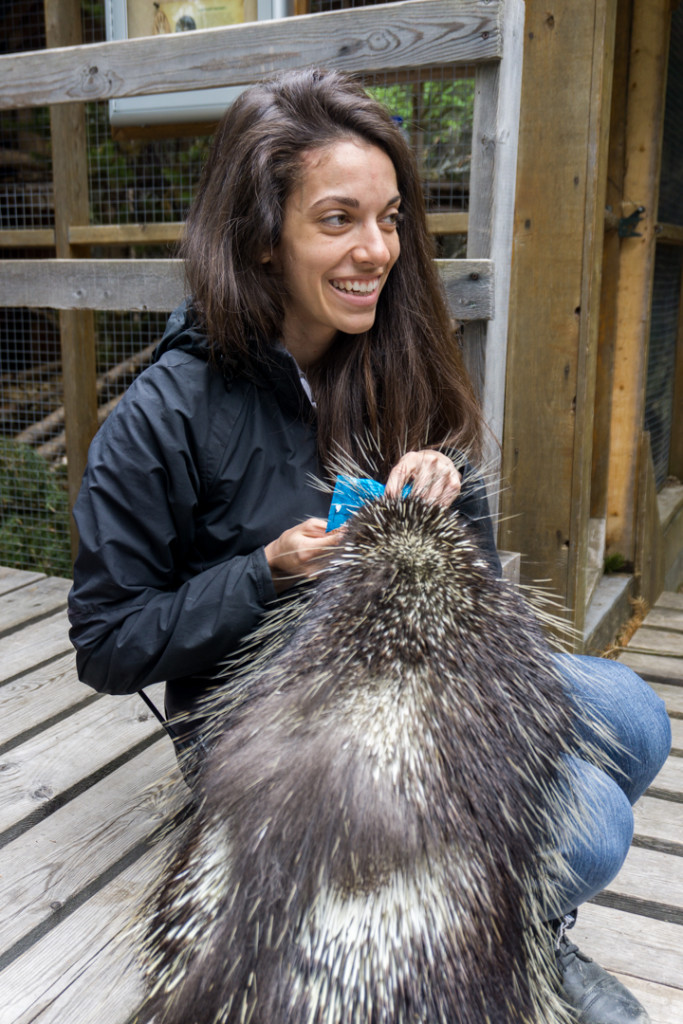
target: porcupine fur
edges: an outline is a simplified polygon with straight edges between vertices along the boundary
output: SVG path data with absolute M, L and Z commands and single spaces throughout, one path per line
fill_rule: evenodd
M 148 904 L 142 957 L 150 990 L 147 1008 L 158 1024 L 518 1024 L 554 1024 L 570 1019 L 556 995 L 548 949 L 541 940 L 547 895 L 544 879 L 563 870 L 556 855 L 557 829 L 574 814 L 564 785 L 565 754 L 574 748 L 572 707 L 534 618 L 513 587 L 494 577 L 465 521 L 441 507 L 410 497 L 380 499 L 361 508 L 288 640 L 264 668 L 221 697 L 215 721 L 227 721 L 202 774 L 197 812 Z

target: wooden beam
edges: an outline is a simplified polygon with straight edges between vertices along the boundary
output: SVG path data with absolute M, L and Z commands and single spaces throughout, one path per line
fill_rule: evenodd
M 624 195 L 630 202 L 622 212 L 627 214 L 637 205 L 645 208 L 644 220 L 639 225 L 640 237 L 621 239 L 616 310 L 616 333 L 610 433 L 606 539 L 608 551 L 621 554 L 628 562 L 635 559 L 638 477 L 644 412 L 649 324 L 655 250 L 655 233 L 671 11 L 670 0 L 634 0 L 633 6 L 625 151 Z
M 135 260 L 119 260 L 57 259 L 53 260 L 8 260 L 0 263 L 0 307 L 47 307 L 65 310 L 86 310 L 101 309 L 114 310 L 169 311 L 179 304 L 185 293 L 184 267 L 182 261 L 169 259 Z M 464 321 L 491 318 L 494 313 L 494 269 L 490 260 L 437 260 L 436 264 L 449 301 L 451 313 L 456 319 Z
M 265 79 L 280 71 L 310 66 L 312 59 L 321 66 L 354 72 L 429 67 L 457 62 L 470 64 L 497 59 L 501 54 L 500 12 L 502 0 L 462 0 L 456 6 L 439 0 L 405 0 L 401 2 L 272 21 L 89 45 L 86 49 L 62 48 L 48 53 L 44 51 L 0 56 L 0 109 L 153 94 L 212 87 L 241 85 Z
M 67 475 L 70 507 L 75 502 L 86 463 L 89 444 L 97 429 L 96 369 L 94 315 L 92 310 L 78 311 L 63 308 L 59 315 L 67 447 Z M 50 111 L 55 218 L 55 236 L 56 254 L 59 259 L 73 257 L 78 253 L 70 244 L 68 233 L 70 224 L 89 222 L 88 174 L 85 112 L 84 103 L 52 106 Z M 75 46 L 82 42 L 80 0 L 45 0 L 46 39 L 48 47 Z M 76 553 L 78 540 L 75 524 L 71 520 L 72 555 Z M 44 56 L 48 60 L 50 56 L 48 51 Z M 41 290 L 33 284 L 37 293 Z
M 588 486 L 594 377 L 595 318 L 598 304 L 594 294 L 597 263 L 603 236 L 604 168 L 600 151 L 604 143 L 605 104 L 616 0 L 598 0 L 590 4 L 576 4 L 575 0 L 556 0 L 550 10 L 544 0 L 527 0 L 511 288 L 503 459 L 502 517 L 498 539 L 501 548 L 522 552 L 522 575 L 527 581 L 546 580 L 564 604 L 576 599 L 579 571 L 588 529 L 588 504 L 578 498 L 578 488 Z M 582 620 L 583 608 L 571 612 L 574 626 Z
M 603 252 L 593 429 L 593 443 L 590 494 L 590 516 L 605 523 L 607 506 L 607 490 L 612 384 L 616 330 L 616 308 L 621 238 L 617 235 L 623 198 L 624 158 L 631 22 L 631 0 L 618 3 L 614 53 L 612 97 L 606 190 L 605 233 Z M 604 557 L 604 528 L 601 553 Z
M 6 229 L 0 230 L 0 248 L 47 248 L 55 245 L 55 231 L 49 227 L 42 229 Z
M 160 244 L 177 242 L 181 238 L 185 222 L 169 222 L 167 223 L 118 224 L 70 226 L 69 231 L 69 240 L 72 245 L 119 245 L 142 244 Z
M 683 245 L 683 225 L 664 223 L 659 223 L 655 225 L 655 233 L 657 242 L 673 245 Z

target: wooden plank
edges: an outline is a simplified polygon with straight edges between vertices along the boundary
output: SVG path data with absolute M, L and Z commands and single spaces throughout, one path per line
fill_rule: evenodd
M 683 609 L 663 606 L 657 603 L 646 616 L 643 623 L 643 626 L 655 629 L 660 629 L 683 633 Z M 639 635 L 636 632 L 634 639 Z
M 640 654 L 628 648 L 618 655 L 617 660 L 627 665 L 643 678 L 652 683 L 657 682 L 670 684 L 667 690 L 672 691 L 676 685 L 683 687 L 683 659 L 654 655 Z
M 607 513 L 607 552 L 618 552 L 628 561 L 635 561 L 637 492 L 646 379 L 649 324 L 655 249 L 655 231 L 671 13 L 670 0 L 634 0 L 632 20 L 624 162 L 625 169 L 621 215 L 628 215 L 640 205 L 646 210 L 639 228 L 639 237 L 621 239 L 616 315 L 615 355 L 611 403 Z
M 617 978 L 630 990 L 647 1010 L 651 1024 L 679 1024 L 683 1019 L 683 992 L 678 988 L 667 985 L 663 985 L 625 975 L 616 974 Z
M 23 829 L 31 820 L 46 816 L 64 794 L 126 755 L 137 744 L 148 743 L 165 736 L 160 725 L 136 693 L 128 696 L 106 697 L 76 712 L 70 717 L 68 730 L 61 723 L 41 732 L 4 756 L 3 786 L 0 792 L 0 830 L 13 836 L 18 824 Z M 157 688 L 150 688 L 150 692 L 157 692 Z
M 427 213 L 426 218 L 428 231 L 433 234 L 464 234 L 468 233 L 469 214 L 465 212 L 436 212 L 434 213 Z
M 37 826 L 0 849 L 0 933 L 2 937 L 2 952 L 55 923 L 73 906 L 73 901 L 88 887 L 97 887 L 98 879 L 112 871 L 119 862 L 137 848 L 145 845 L 154 831 L 181 809 L 183 796 L 187 791 L 180 779 L 170 740 L 156 744 L 56 811 Z
M 0 597 L 0 637 L 17 629 L 37 619 L 46 617 L 56 610 L 64 608 L 71 585 L 71 581 L 55 577 L 46 577 L 35 583 Z
M 660 628 L 651 628 L 647 626 L 642 626 L 637 631 L 628 644 L 628 650 L 640 653 L 669 656 L 680 658 L 683 657 L 683 632 Z
M 41 663 L 46 662 L 67 652 L 73 652 L 68 633 L 69 626 L 66 611 L 62 610 L 56 614 L 25 627 L 0 639 L 0 685 L 21 673 L 29 671 Z
M 6 229 L 0 230 L 0 248 L 47 248 L 55 245 L 55 233 L 53 229 L 47 228 L 43 229 Z
M 575 926 L 569 933 L 569 937 L 584 952 L 598 961 L 606 970 L 683 988 L 680 945 L 681 933 L 680 926 L 672 923 L 642 917 L 622 911 L 590 903 L 581 905 Z
M 92 689 L 78 679 L 75 663 L 75 653 L 71 651 L 55 661 L 20 676 L 0 688 L 0 719 L 2 723 L 2 737 L 1 748 L 16 737 L 30 730 L 35 730 L 45 721 L 64 713 L 88 699 L 99 699 Z
M 672 736 L 672 749 L 676 751 L 683 751 L 683 720 L 676 718 L 671 720 Z
M 643 796 L 634 807 L 635 829 L 635 834 L 638 839 L 653 843 L 660 843 L 666 846 L 675 845 L 683 855 L 683 808 L 674 804 L 671 800 L 647 796 Z
M 152 850 L 130 866 L 0 973 L 0 1003 L 5 1024 L 92 1024 L 127 1024 L 141 999 L 142 985 L 136 970 L 132 965 L 133 942 L 129 928 L 137 906 L 156 875 L 158 855 L 157 850 Z
M 683 225 L 659 222 L 655 226 L 656 239 L 658 243 L 673 245 L 683 245 Z
M 651 795 L 655 794 L 674 799 L 683 804 L 683 757 L 670 756 L 667 760 L 647 792 Z M 672 818 L 680 821 L 683 812 L 680 807 L 671 809 Z M 683 859 L 680 865 L 680 880 L 683 885 Z
M 184 222 L 169 222 L 163 223 L 119 224 L 70 226 L 68 233 L 69 240 L 72 245 L 94 245 L 147 244 L 170 243 L 176 242 L 181 238 L 184 227 Z
M 177 306 L 186 293 L 183 261 L 170 259 L 134 260 L 29 260 L 3 261 L 0 282 L 0 306 L 45 306 L 62 309 L 93 309 L 169 311 Z M 485 319 L 494 314 L 494 268 L 489 260 L 437 260 L 436 264 L 442 280 L 453 316 L 460 320 Z M 38 292 L 34 285 L 38 274 L 42 283 Z
M 313 58 L 318 66 L 357 72 L 439 66 L 456 61 L 469 64 L 499 59 L 502 46 L 499 22 L 501 5 L 498 1 L 462 0 L 456 5 L 444 4 L 442 0 L 408 0 L 398 3 L 324 13 L 297 18 L 90 45 L 86 51 L 69 47 L 50 51 L 0 56 L 0 109 L 151 94 L 220 86 L 240 85 L 268 78 L 281 71 L 309 66 Z
M 522 552 L 522 581 L 545 578 L 564 604 L 577 590 L 576 568 L 583 568 L 579 554 L 587 532 L 588 507 L 578 495 L 590 456 L 595 359 L 592 347 L 598 344 L 593 322 L 599 306 L 595 296 L 587 309 L 581 300 L 594 292 L 596 258 L 603 245 L 604 162 L 600 150 L 604 142 L 606 88 L 613 37 L 614 0 L 598 0 L 590 5 L 561 0 L 550 8 L 539 0 L 527 0 L 511 281 L 505 419 L 503 442 L 503 477 L 508 485 L 501 497 L 500 547 Z M 573 609 L 574 625 L 579 625 L 583 609 Z M 572 82 L 571 90 L 558 89 L 558 82 Z M 538 397 L 530 416 L 529 395 Z
M 666 608 L 677 609 L 683 613 L 683 593 L 677 593 L 669 591 L 664 591 L 659 597 L 654 606 L 656 608 Z
M 75 504 L 86 463 L 89 445 L 98 427 L 97 412 L 95 334 L 94 313 L 90 310 L 60 310 L 59 319 L 66 434 L 68 438 L 67 455 L 67 477 L 70 508 Z M 88 223 L 90 219 L 85 104 L 59 104 L 50 108 L 51 141 L 56 257 L 61 258 L 91 255 L 88 249 L 77 250 L 71 246 L 68 236 L 69 226 L 74 223 Z M 47 47 L 53 48 L 68 46 L 74 54 L 74 47 L 82 43 L 81 12 L 80 0 L 44 0 Z M 70 518 L 71 551 L 74 558 L 78 548 L 78 535 L 74 520 Z M 49 59 L 49 50 L 43 55 Z
M 40 572 L 0 567 L 0 595 L 8 593 L 45 578 L 45 574 Z
M 69 625 L 65 609 L 56 614 L 25 627 L 0 639 L 0 685 L 20 673 L 29 671 L 42 662 L 46 662 L 62 654 L 73 651 L 68 635 Z
M 622 900 L 631 907 L 642 905 L 648 916 L 656 916 L 648 909 L 653 905 L 664 913 L 669 912 L 680 921 L 683 916 L 683 858 L 673 856 L 660 852 L 633 846 L 620 872 L 599 898 L 603 906 L 607 898 L 618 903 Z
M 649 680 L 649 682 L 655 692 L 665 701 L 667 710 L 670 716 L 683 717 L 683 686 L 679 685 L 670 685 L 653 680 Z

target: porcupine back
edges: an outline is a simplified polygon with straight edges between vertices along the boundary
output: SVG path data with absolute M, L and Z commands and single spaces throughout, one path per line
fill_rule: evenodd
M 543 884 L 556 821 L 568 812 L 558 793 L 573 713 L 534 619 L 512 587 L 496 579 L 478 549 L 473 533 L 458 516 L 416 497 L 375 500 L 354 516 L 345 539 L 293 634 L 279 652 L 239 690 L 250 695 L 241 708 L 237 700 L 203 774 L 200 807 L 150 901 L 144 955 L 156 1024 L 516 1024 L 564 1020 L 533 931 L 543 913 Z

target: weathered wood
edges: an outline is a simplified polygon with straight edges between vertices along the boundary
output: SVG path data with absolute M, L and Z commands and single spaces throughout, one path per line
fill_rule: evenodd
M 624 196 L 628 199 L 621 212 L 629 215 L 636 206 L 645 207 L 645 216 L 639 227 L 640 237 L 622 239 L 619 256 L 619 274 L 617 300 L 615 354 L 611 410 L 607 514 L 607 548 L 609 552 L 618 552 L 631 562 L 635 560 L 637 482 L 645 393 L 650 309 L 655 249 L 655 232 L 671 10 L 670 0 L 634 0 L 633 8 L 625 150 Z
M 637 631 L 629 643 L 627 650 L 640 653 L 672 656 L 678 658 L 683 658 L 683 632 L 659 628 L 655 629 L 646 626 L 642 626 Z
M 683 992 L 678 988 L 668 985 L 664 985 L 626 975 L 615 975 L 636 997 L 647 1010 L 652 1024 L 676 1024 L 683 1019 Z
M 683 806 L 669 799 L 644 796 L 637 803 L 634 808 L 636 842 L 644 841 L 648 843 L 676 847 L 679 855 L 683 854 Z M 683 722 L 674 719 L 674 724 L 683 726 Z
M 97 404 L 94 389 L 96 367 L 94 314 L 91 310 L 77 311 L 62 309 L 59 316 L 66 429 L 69 438 L 67 476 L 70 507 L 75 503 L 87 458 L 88 447 L 97 428 Z M 50 109 L 56 257 L 60 259 L 89 254 L 89 250 L 75 250 L 68 241 L 69 225 L 89 222 L 88 169 L 85 110 L 84 104 L 61 104 Z M 82 42 L 80 0 L 45 0 L 46 39 L 48 47 L 74 47 Z M 74 558 L 77 552 L 78 540 L 75 522 L 70 518 L 71 547 Z M 50 50 L 43 53 L 45 61 L 50 59 Z
M 614 51 L 618 1 L 608 0 L 595 6 L 593 61 L 591 72 L 591 97 L 589 109 L 588 137 L 591 141 L 586 150 L 584 228 L 578 340 L 575 408 L 576 412 L 570 491 L 570 541 L 566 597 L 566 605 L 573 610 L 573 627 L 579 631 L 578 641 L 585 625 L 587 607 L 590 597 L 585 570 L 587 564 L 591 509 L 590 494 L 600 312 L 601 275 L 604 244 L 603 222 L 607 176 Z
M 0 684 L 23 672 L 29 671 L 38 664 L 45 662 L 62 654 L 73 651 L 68 634 L 69 625 L 65 610 L 58 613 L 3 637 L 0 642 L 2 653 L 0 660 Z
M 645 903 L 653 903 L 663 908 L 671 908 L 679 917 L 683 912 L 683 870 L 672 871 L 672 860 L 669 855 L 656 851 L 634 847 L 630 851 L 621 871 L 605 890 L 612 898 L 623 897 L 627 900 Z M 679 858 L 674 858 L 674 864 L 678 864 Z
M 680 969 L 680 927 L 672 923 L 641 917 L 612 908 L 591 904 L 581 905 L 576 924 L 569 937 L 587 954 L 596 958 L 605 969 L 647 979 L 654 982 L 683 987 L 683 975 Z M 673 1019 L 666 1024 L 674 1024 Z
M 652 628 L 669 630 L 675 632 L 683 632 L 683 616 L 680 609 L 664 606 L 663 607 L 658 602 L 646 616 L 643 623 L 643 626 Z M 673 595 L 682 597 L 683 595 Z
M 81 907 L 50 931 L 0 973 L 0 1001 L 7 1024 L 63 1024 L 67 1022 L 96 1022 L 100 1024 L 125 1024 L 130 1020 L 143 992 L 138 973 L 131 963 L 134 948 L 129 930 L 135 909 L 156 874 L 157 850 L 152 850 L 99 890 Z
M 55 611 L 66 607 L 66 599 L 72 582 L 55 577 L 46 577 L 37 582 L 0 597 L 0 636 L 7 634 L 32 621 L 46 617 Z
M 656 239 L 658 243 L 673 245 L 683 245 L 683 225 L 666 223 L 657 223 L 655 226 Z
M 36 248 L 51 247 L 55 245 L 55 232 L 52 228 L 36 229 L 27 229 L 0 229 L 0 248 Z
M 666 684 L 683 686 L 683 659 L 656 655 L 642 654 L 628 648 L 618 655 L 617 660 L 627 665 L 648 681 L 654 681 Z
M 677 680 L 678 684 L 673 683 L 659 682 L 653 679 L 649 679 L 648 681 L 656 693 L 665 701 L 668 713 L 679 717 L 683 717 L 683 687 L 680 680 Z
M 648 606 L 652 605 L 663 588 L 664 578 L 663 548 L 653 459 L 649 432 L 642 432 L 639 439 L 640 448 L 637 463 L 636 519 L 635 524 L 635 574 L 638 581 L 638 592 Z
M 648 794 L 663 795 L 667 798 L 675 798 L 678 802 L 683 802 L 683 757 L 670 756 L 653 782 Z M 683 871 L 679 882 L 683 885 Z
M 0 793 L 0 832 L 10 830 L 13 837 L 17 826 L 22 830 L 48 811 L 72 787 L 105 770 L 120 758 L 126 758 L 135 745 L 155 742 L 166 738 L 161 726 L 136 694 L 100 700 L 75 712 L 69 719 L 69 729 L 60 723 L 41 732 L 10 752 L 5 759 L 6 768 Z M 155 702 L 160 702 L 160 692 L 151 688 Z
M 32 306 L 38 304 L 60 309 L 95 309 L 169 311 L 177 306 L 185 294 L 184 266 L 181 260 L 21 260 L 4 262 L 0 289 L 0 306 Z M 494 267 L 489 260 L 436 260 L 453 316 L 461 320 L 486 319 L 494 315 Z M 36 275 L 40 275 L 41 287 L 38 293 L 35 286 Z
M 9 568 L 0 568 L 0 595 L 4 595 L 45 578 L 45 574 L 39 572 Z
M 120 860 L 148 842 L 153 831 L 182 806 L 180 800 L 170 801 L 170 788 L 175 787 L 179 795 L 188 792 L 181 781 L 170 741 L 157 743 L 57 810 L 36 829 L 22 835 L 0 850 L 0 932 L 3 938 L 3 949 L 7 950 L 39 928 L 58 920 L 64 909 L 88 886 L 97 886 L 100 878 L 110 872 Z M 66 836 L 72 837 L 67 845 L 63 840 Z
M 439 213 L 427 213 L 426 218 L 428 231 L 433 234 L 467 234 L 468 230 L 469 214 L 464 212 L 441 212 Z
M 683 593 L 677 593 L 669 591 L 663 591 L 655 603 L 655 608 L 669 608 L 683 611 Z
M 68 229 L 69 240 L 72 245 L 117 245 L 175 243 L 181 238 L 185 222 L 169 222 L 167 223 L 116 224 L 72 226 Z
M 70 652 L 42 667 L 26 673 L 0 688 L 0 719 L 2 723 L 1 748 L 24 732 L 38 728 L 46 720 L 66 712 L 71 708 L 93 698 L 98 699 L 93 690 L 78 680 L 74 653 Z
M 502 477 L 510 485 L 501 496 L 500 546 L 523 553 L 522 579 L 545 578 L 564 603 L 578 595 L 589 510 L 582 488 L 588 493 L 587 469 L 590 456 L 595 361 L 597 301 L 585 309 L 582 302 L 594 294 L 597 256 L 602 249 L 605 170 L 603 155 L 609 58 L 613 44 L 615 0 L 584 4 L 561 0 L 550 8 L 539 0 L 527 0 L 513 251 Z M 584 608 L 575 607 L 573 625 L 581 627 Z M 558 88 L 558 82 L 571 82 L 571 88 Z M 532 413 L 528 397 L 534 395 Z
M 624 149 L 631 20 L 631 3 L 618 3 L 615 35 L 612 86 L 612 103 L 609 121 L 608 167 L 605 198 L 606 210 L 605 221 L 613 220 L 613 230 L 607 231 L 603 243 L 603 254 L 599 308 L 599 321 L 593 430 L 592 465 L 590 492 L 590 516 L 606 520 L 609 437 L 612 383 L 616 326 L 616 309 L 619 255 L 621 241 L 617 229 L 623 197 Z
M 478 322 L 466 326 L 464 347 L 467 367 L 482 405 L 485 420 L 491 432 L 484 455 L 490 478 L 494 483 L 488 495 L 494 522 L 498 513 L 498 482 L 500 475 L 500 441 L 503 434 L 510 284 L 515 182 L 523 54 L 524 4 L 519 0 L 506 4 L 504 15 L 505 56 L 501 63 L 480 66 L 476 72 L 467 257 L 491 259 L 496 269 L 494 294 L 495 316 L 486 323 Z
M 313 56 L 317 65 L 354 72 L 438 66 L 456 61 L 469 64 L 496 59 L 501 56 L 500 3 L 495 0 L 462 0 L 455 6 L 439 0 L 409 0 L 405 2 L 317 14 L 296 18 L 89 45 L 86 50 L 70 49 L 0 56 L 1 109 L 246 84 L 267 78 L 280 71 L 309 66 Z

